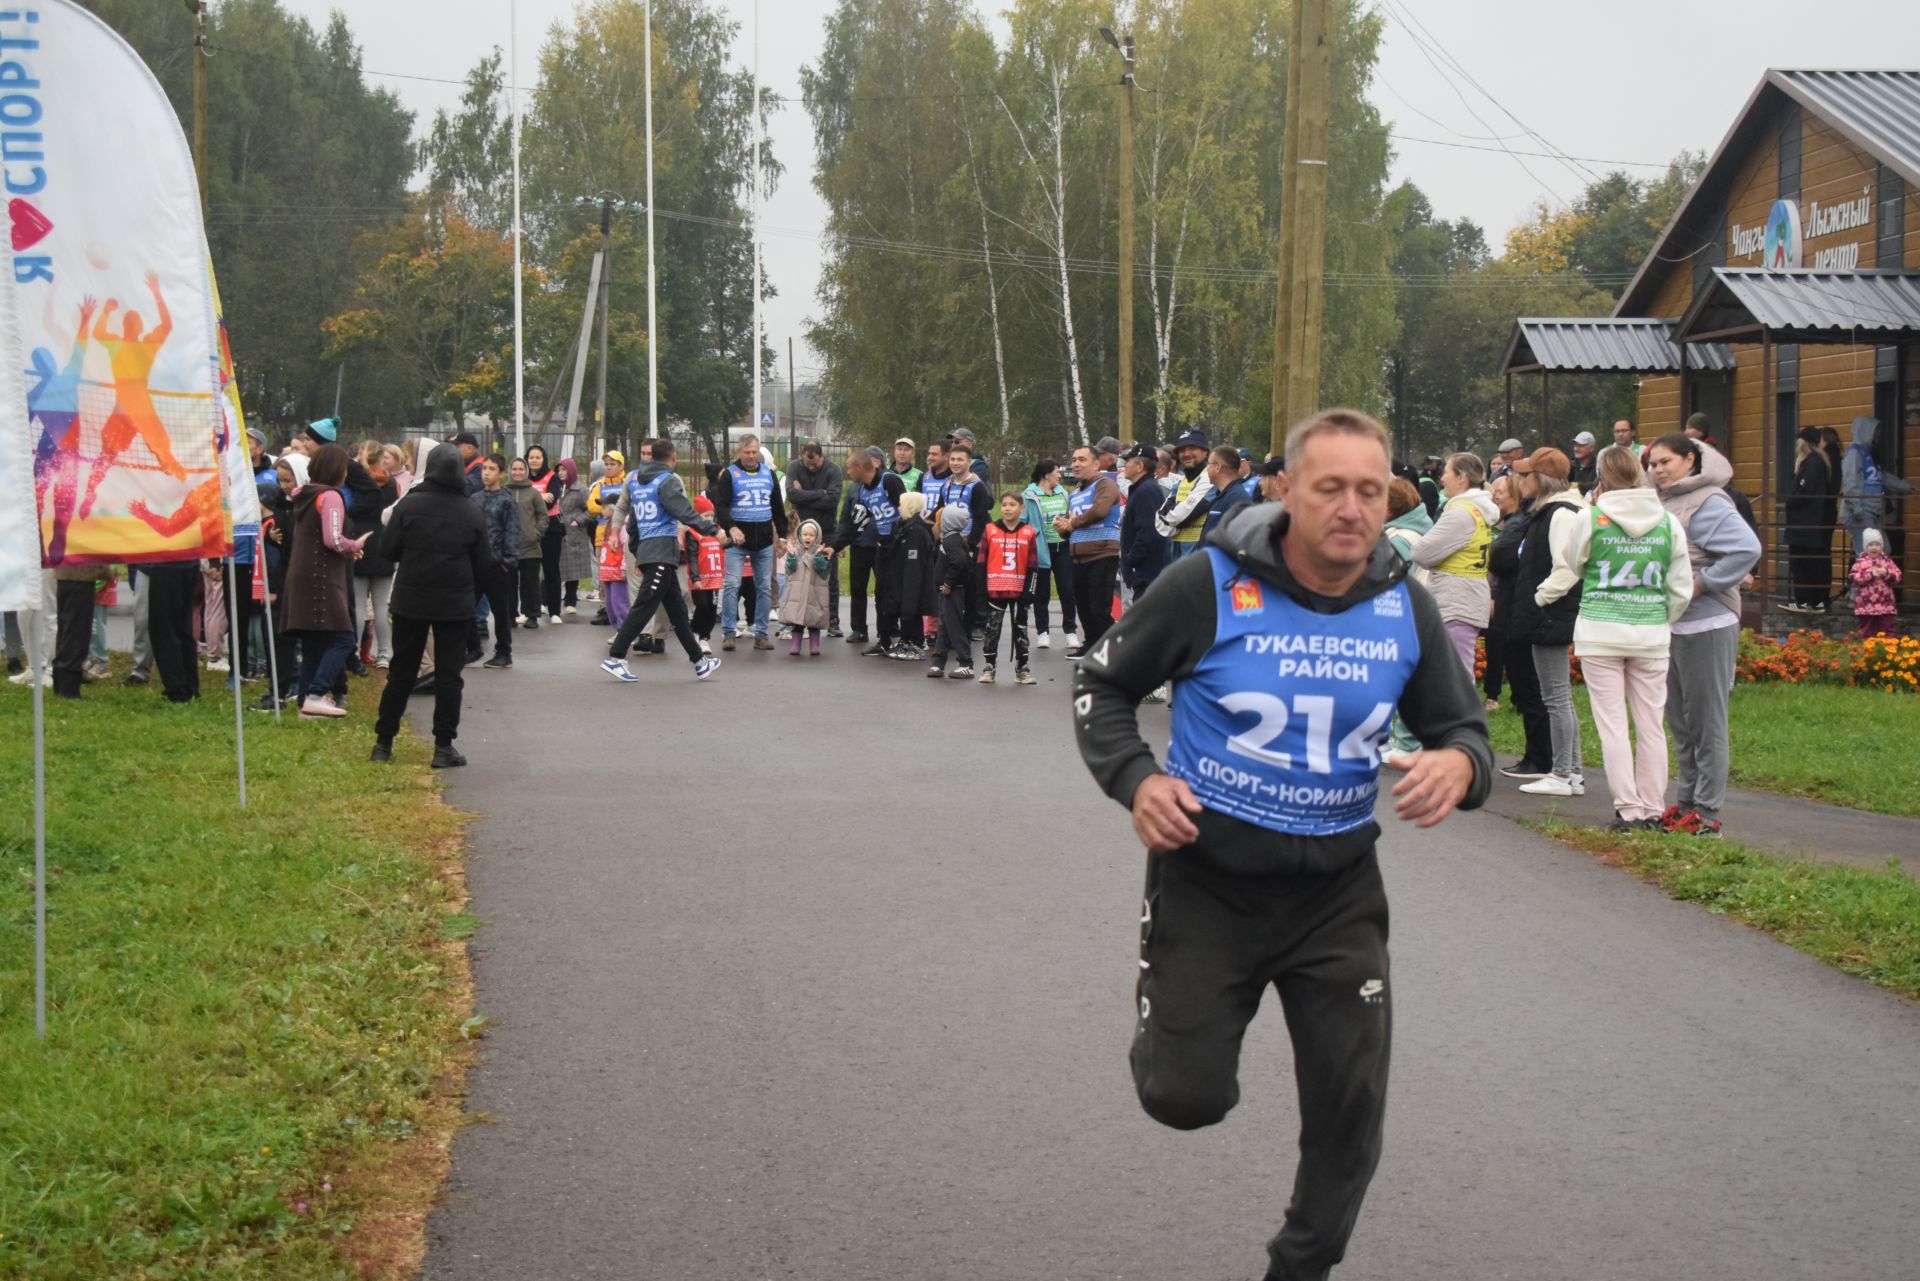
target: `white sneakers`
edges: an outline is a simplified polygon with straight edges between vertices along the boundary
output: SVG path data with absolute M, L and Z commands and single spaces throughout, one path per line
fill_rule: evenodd
M 1050 648 L 1050 635 L 1047 631 L 1042 631 L 1038 634 L 1037 641 L 1037 648 L 1042 649 L 1046 649 Z
M 1584 796 L 1584 777 L 1579 774 L 1567 775 L 1549 774 L 1531 782 L 1522 784 L 1518 790 L 1527 794 L 1560 797 Z
M 1079 647 L 1079 641 L 1075 632 L 1067 631 L 1065 638 L 1066 649 L 1075 649 Z
M 637 682 L 639 678 L 631 672 L 624 660 L 608 656 L 600 665 L 601 669 L 621 681 L 627 683 Z
M 346 709 L 337 706 L 330 696 L 322 695 L 317 696 L 311 695 L 304 699 L 299 708 L 299 717 L 307 719 L 334 718 L 345 717 L 347 713 Z

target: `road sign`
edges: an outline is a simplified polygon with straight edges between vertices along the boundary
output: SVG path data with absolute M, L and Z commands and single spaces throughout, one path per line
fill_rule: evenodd
M 762 410 L 759 421 L 761 429 L 771 431 L 775 425 L 775 416 L 772 410 Z

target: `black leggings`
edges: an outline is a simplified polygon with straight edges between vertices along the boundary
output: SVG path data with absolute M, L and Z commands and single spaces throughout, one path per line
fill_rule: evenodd
M 1341 872 L 1314 878 L 1240 877 L 1216 870 L 1197 847 L 1148 857 L 1131 1063 L 1141 1104 L 1151 1117 L 1170 1127 L 1189 1131 L 1219 1122 L 1239 1102 L 1238 1073 L 1242 1038 L 1269 984 L 1277 990 L 1291 1039 L 1301 1121 L 1298 1166 L 1284 1225 L 1268 1246 L 1274 1277 L 1322 1278 L 1341 1260 L 1381 1152 L 1391 1033 L 1387 903 L 1375 853 L 1370 850 Z
M 564 604 L 573 604 L 577 585 L 572 582 L 567 583 L 567 598 L 563 603 L 560 576 L 561 549 L 566 535 L 565 527 L 556 519 L 550 523 L 542 538 L 541 552 L 543 598 L 547 614 L 558 617 Z

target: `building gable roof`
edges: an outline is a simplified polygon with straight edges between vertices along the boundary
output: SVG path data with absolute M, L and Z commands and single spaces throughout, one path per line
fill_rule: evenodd
M 1812 343 L 1853 343 L 1887 336 L 1920 334 L 1920 271 L 1881 269 L 1841 272 L 1814 270 L 1778 271 L 1754 268 L 1715 268 L 1709 283 L 1673 330 L 1674 339 L 1688 348 L 1720 345 L 1695 339 L 1695 334 L 1751 343 L 1765 331 L 1776 342 Z
M 1643 313 L 1657 284 L 1655 264 L 1674 264 L 1699 251 L 1701 244 L 1669 246 L 1683 228 L 1689 228 L 1733 182 L 1741 158 L 1771 123 L 1772 108 L 1789 101 L 1821 119 L 1843 137 L 1903 177 L 1911 187 L 1920 187 L 1920 71 L 1837 71 L 1769 69 L 1760 82 L 1630 282 L 1613 311 L 1616 317 Z

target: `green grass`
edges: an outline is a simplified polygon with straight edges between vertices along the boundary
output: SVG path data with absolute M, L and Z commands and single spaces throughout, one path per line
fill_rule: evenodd
M 1736 843 L 1650 834 L 1624 836 L 1558 821 L 1536 824 L 1542 832 L 1622 866 L 1660 886 L 1675 899 L 1699 903 L 1707 909 L 1755 927 L 1828 964 L 1910 998 L 1920 998 L 1920 882 L 1894 867 L 1879 872 L 1842 864 L 1787 859 L 1752 850 Z
M 91 684 L 78 704 L 48 697 L 48 1040 L 33 1033 L 30 691 L 0 684 L 0 793 L 12 798 L 0 820 L 0 1277 L 269 1278 L 286 1281 L 357 1276 L 355 1218 L 393 1199 L 379 1172 L 420 1128 L 450 1125 L 450 1082 L 464 1058 L 461 1025 L 469 1013 L 463 950 L 472 921 L 456 911 L 459 819 L 437 799 L 421 745 L 403 736 L 389 768 L 366 762 L 373 682 L 356 683 L 353 718 L 327 725 L 247 714 L 250 809 L 236 807 L 232 704 L 210 677 L 205 699 L 184 708 L 165 704 L 155 690 Z
M 1913 753 L 1905 745 L 1920 714 L 1920 699 L 1871 689 L 1810 685 L 1741 683 L 1734 687 L 1729 715 L 1732 740 L 1732 784 L 1746 789 L 1810 798 L 1860 810 L 1920 818 L 1920 790 L 1913 786 Z M 1504 696 L 1502 710 L 1489 716 L 1494 748 L 1517 756 L 1524 746 L 1521 720 Z M 1574 697 L 1582 725 L 1583 759 L 1595 769 L 1602 758 L 1584 686 L 1575 686 Z

